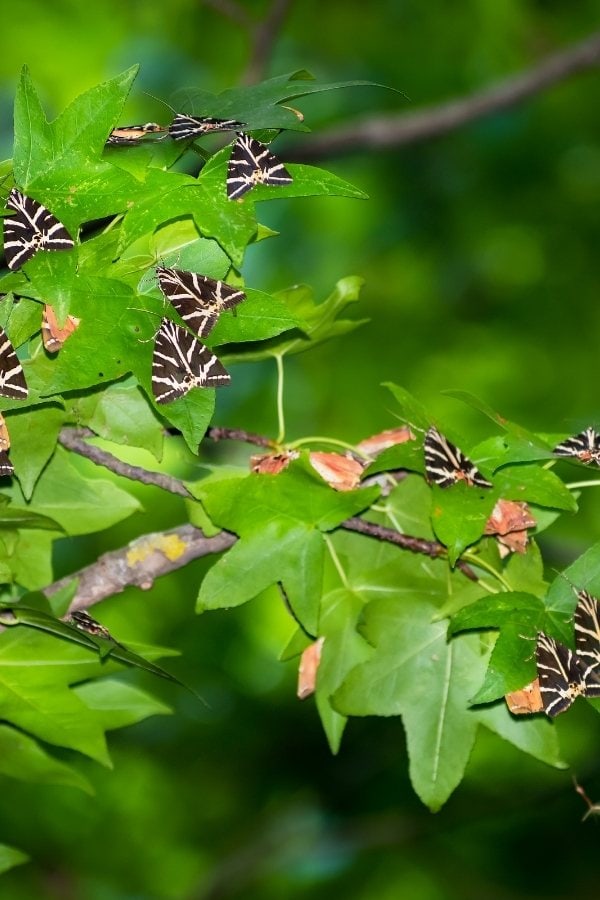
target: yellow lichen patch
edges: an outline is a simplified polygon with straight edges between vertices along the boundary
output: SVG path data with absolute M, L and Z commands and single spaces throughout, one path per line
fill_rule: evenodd
M 176 534 L 170 535 L 156 535 L 138 542 L 127 554 L 127 564 L 131 567 L 143 562 L 156 551 L 161 552 L 169 561 L 174 561 L 180 558 L 187 550 L 187 544 Z

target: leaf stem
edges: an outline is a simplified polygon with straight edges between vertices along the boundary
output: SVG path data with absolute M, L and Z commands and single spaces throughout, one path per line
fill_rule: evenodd
M 504 576 L 489 563 L 479 557 L 474 553 L 467 551 L 462 554 L 462 558 L 466 560 L 471 564 L 486 571 L 499 581 L 505 589 L 507 591 L 511 592 L 513 588 L 510 583 L 506 580 Z
M 595 486 L 600 486 L 600 479 L 593 479 L 591 480 L 587 480 L 576 482 L 566 483 L 565 487 L 570 490 L 575 490 L 581 488 Z
M 281 445 L 285 437 L 285 420 L 283 406 L 284 372 L 283 359 L 282 354 L 276 354 L 275 357 L 277 368 L 277 412 L 278 426 L 277 445 Z
M 337 571 L 344 588 L 349 589 L 349 586 L 347 576 L 342 566 L 336 551 L 329 535 L 324 534 L 324 539 L 334 565 Z
M 319 435 L 300 438 L 287 444 L 288 448 L 293 449 L 300 447 L 306 444 L 327 444 L 343 448 L 367 460 L 371 460 L 371 457 L 359 450 L 351 444 L 342 440 Z

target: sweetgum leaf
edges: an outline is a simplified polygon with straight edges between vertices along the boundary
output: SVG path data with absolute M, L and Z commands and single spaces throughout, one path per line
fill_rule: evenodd
M 322 584 L 323 538 L 318 530 L 305 526 L 291 524 L 275 519 L 271 523 L 265 524 L 259 533 L 252 534 L 239 541 L 211 567 L 200 587 L 196 608 L 198 612 L 213 609 L 234 607 L 252 599 L 268 587 L 279 582 L 283 585 L 294 614 L 308 632 L 315 634 L 318 626 L 318 616 Z
M 318 83 L 305 69 L 264 80 L 257 84 L 227 90 L 217 95 L 195 88 L 186 88 L 175 92 L 171 97 L 171 104 L 180 112 L 191 115 L 212 116 L 235 119 L 244 122 L 246 130 L 269 129 L 287 129 L 301 131 L 308 130 L 293 111 L 281 105 L 286 101 L 321 92 L 359 86 L 384 87 L 373 82 L 361 80 L 327 83 Z
M 461 780 L 476 736 L 477 717 L 469 707 L 469 698 L 481 684 L 488 658 L 477 636 L 467 636 L 447 642 L 445 622 L 431 622 L 436 608 L 416 592 L 400 604 L 393 598 L 372 601 L 365 609 L 361 632 L 375 649 L 371 659 L 353 668 L 333 697 L 336 708 L 347 715 L 402 715 L 410 763 L 409 770 L 413 787 L 422 800 L 434 811 L 440 808 Z
M 556 729 L 546 716 L 522 717 L 511 716 L 504 702 L 476 710 L 476 714 L 480 723 L 490 730 L 522 751 L 547 764 L 559 768 L 565 768 L 569 765 L 561 757 Z
M 402 421 L 414 426 L 418 429 L 425 431 L 430 427 L 432 420 L 425 407 L 404 388 L 389 382 L 383 385 L 392 393 L 400 408 L 399 416 Z
M 137 182 L 127 173 L 100 158 L 105 140 L 119 115 L 138 68 L 133 67 L 117 77 L 93 88 L 76 98 L 54 122 L 48 124 L 27 68 L 23 69 L 15 100 L 15 139 L 13 163 L 16 182 L 20 188 L 48 207 L 66 226 L 74 238 L 81 223 L 123 211 L 135 197 L 138 190 Z
M 322 303 L 316 304 L 311 289 L 301 285 L 279 293 L 274 296 L 283 301 L 291 314 L 298 323 L 298 329 L 253 345 L 248 344 L 235 348 L 235 358 L 244 362 L 255 361 L 276 356 L 297 353 L 310 349 L 317 344 L 353 330 L 362 324 L 367 320 L 344 319 L 338 318 L 348 305 L 358 301 L 363 280 L 355 276 L 349 276 L 339 281 L 331 295 Z
M 127 517 L 140 508 L 138 501 L 130 494 L 113 483 L 96 475 L 97 469 L 89 462 L 89 473 L 84 479 L 73 464 L 68 453 L 61 447 L 57 447 L 56 452 L 40 476 L 34 492 L 35 512 L 27 510 L 22 492 L 14 481 L 0 492 L 4 496 L 12 500 L 14 505 L 0 511 L 0 518 L 10 516 L 14 521 L 14 527 L 23 527 L 22 521 L 31 520 L 30 528 L 48 527 L 55 531 L 61 528 L 70 535 L 99 531 Z M 37 517 L 47 516 L 48 525 L 44 526 L 43 520 Z
M 463 551 L 482 536 L 488 519 L 498 498 L 497 491 L 470 486 L 462 481 L 448 488 L 441 488 L 437 485 L 432 485 L 431 516 L 433 526 L 437 539 L 447 547 L 449 559 L 453 565 Z
M 54 452 L 60 430 L 65 420 L 65 411 L 58 404 L 45 404 L 20 413 L 16 411 L 7 417 L 7 425 L 9 429 L 11 440 L 10 456 L 25 499 L 30 500 L 39 476 Z
M 485 597 L 461 610 L 453 618 L 448 633 L 454 634 L 462 631 L 476 629 L 500 629 L 491 657 L 483 685 L 471 699 L 473 703 L 486 703 L 501 697 L 508 692 L 519 689 L 535 677 L 535 637 L 538 630 L 546 630 L 546 618 L 544 604 L 537 596 L 521 591 L 513 591 Z
M 53 757 L 36 741 L 26 734 L 6 724 L 0 724 L 0 774 L 34 783 L 53 784 L 65 787 L 75 787 L 89 794 L 95 793 L 88 780 L 73 767 Z
M 87 707 L 95 712 L 105 731 L 123 727 L 133 724 L 155 715 L 169 715 L 172 711 L 170 707 L 138 687 L 120 680 L 116 677 L 108 677 L 86 682 L 75 687 L 74 691 Z

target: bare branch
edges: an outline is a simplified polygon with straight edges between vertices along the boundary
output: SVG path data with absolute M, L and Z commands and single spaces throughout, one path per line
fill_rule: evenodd
M 242 5 L 234 0 L 204 0 L 205 5 L 212 7 L 218 13 L 229 19 L 244 28 L 250 30 L 254 27 L 252 20 Z
M 141 467 L 125 463 L 110 453 L 87 443 L 83 438 L 96 436 L 89 428 L 64 427 L 59 434 L 58 440 L 64 447 L 85 457 L 97 465 L 102 466 L 119 475 L 149 485 L 154 485 L 174 494 L 188 498 L 192 496 L 183 483 L 179 480 L 167 474 L 149 471 Z
M 266 71 L 272 52 L 274 44 L 282 27 L 292 0 L 273 0 L 271 7 L 266 17 L 255 25 L 252 47 L 249 61 L 242 79 L 243 84 L 253 84 L 262 80 L 265 76 Z
M 265 448 L 273 447 L 274 443 L 271 439 L 261 435 L 241 429 L 210 426 L 207 431 L 206 436 L 215 442 L 223 440 L 236 440 L 241 441 Z
M 539 65 L 520 74 L 506 79 L 491 87 L 464 98 L 460 98 L 413 113 L 372 116 L 341 127 L 335 127 L 312 138 L 302 137 L 302 144 L 294 144 L 287 152 L 287 159 L 302 160 L 319 159 L 369 149 L 380 150 L 414 143 L 443 135 L 471 122 L 512 106 L 583 70 L 597 66 L 600 62 L 600 33 L 595 33 L 586 39 L 543 60 Z
M 340 527 L 346 530 L 357 532 L 384 541 L 393 543 L 407 550 L 434 558 L 442 558 L 447 557 L 447 548 L 440 543 L 400 533 L 392 529 L 365 520 L 358 517 L 352 517 L 341 523 Z M 456 564 L 466 577 L 473 581 L 478 581 L 477 576 L 470 566 L 459 559 Z
M 144 590 L 150 589 L 156 578 L 180 568 L 193 560 L 206 555 L 223 551 L 232 546 L 236 539 L 235 535 L 224 531 L 212 537 L 206 537 L 201 530 L 189 524 L 168 531 L 149 534 L 136 539 L 123 548 L 103 554 L 92 564 L 55 582 L 44 589 L 46 595 L 51 596 L 74 580 L 78 580 L 77 589 L 68 612 L 89 607 L 105 598 L 121 592 L 127 587 L 136 586 Z

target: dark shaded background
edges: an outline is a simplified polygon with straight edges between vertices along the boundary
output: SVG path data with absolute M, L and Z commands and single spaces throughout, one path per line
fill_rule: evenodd
M 129 637 L 182 648 L 178 672 L 196 685 L 211 705 L 207 710 L 167 685 L 143 682 L 174 705 L 176 714 L 116 733 L 112 740 L 115 771 L 82 763 L 98 794 L 92 799 L 69 789 L 41 788 L 1 779 L 0 840 L 27 850 L 36 861 L 2 878 L 1 897 L 88 900 L 328 897 L 452 900 L 594 896 L 597 822 L 578 822 L 586 807 L 572 789 L 571 773 L 550 770 L 489 735 L 479 741 L 465 782 L 436 817 L 421 808 L 407 781 L 404 736 L 399 720 L 351 722 L 338 759 L 330 757 L 313 705 L 294 699 L 294 665 L 276 662 L 293 626 L 273 593 L 235 612 L 192 615 L 204 561 L 161 581 L 151 593 L 130 592 L 102 604 L 101 618 L 124 642 Z M 474 438 L 487 434 L 486 420 L 440 393 L 447 388 L 469 390 L 526 427 L 558 433 L 600 423 L 600 396 L 597 385 L 600 162 L 597 70 L 565 81 L 515 108 L 471 124 L 442 138 L 379 153 L 357 151 L 322 163 L 370 193 L 369 202 L 322 198 L 262 204 L 260 219 L 282 235 L 251 248 L 243 271 L 249 285 L 268 291 L 307 281 L 324 297 L 342 275 L 359 274 L 367 281 L 357 314 L 372 321 L 351 335 L 288 362 L 286 374 L 289 437 L 322 433 L 352 441 L 396 423 L 382 382 L 393 380 L 417 393 L 439 419 Z M 308 0 L 291 6 L 266 63 L 267 76 L 307 68 L 321 80 L 368 79 L 399 89 L 411 98 L 378 88 L 356 88 L 298 102 L 314 131 L 376 111 L 410 111 L 485 87 L 584 37 L 598 20 L 600 3 L 591 0 L 569 5 L 546 0 L 441 2 L 320 3 Z M 12 100 L 20 66 L 27 62 L 50 111 L 57 114 L 77 93 L 139 61 L 143 65 L 123 121 L 167 120 L 169 113 L 143 91 L 168 100 L 172 91 L 190 84 L 216 92 L 237 84 L 247 71 L 252 41 L 248 30 L 225 15 L 226 2 L 90 2 L 22 0 L 3 24 L 0 95 L 3 155 L 10 156 Z M 71 542 L 57 558 L 57 576 L 140 533 L 180 523 L 185 513 L 176 501 L 139 486 L 146 510 L 101 538 Z M 217 423 L 271 433 L 275 430 L 273 368 L 265 363 L 236 375 L 236 392 L 221 397 Z M 600 729 L 595 712 L 583 703 L 558 724 L 568 760 L 592 797 L 600 795 Z M 600 536 L 600 512 L 592 491 L 578 519 L 553 527 L 545 539 L 545 550 L 556 564 L 569 560 Z M 281 156 L 310 137 L 279 138 Z M 244 14 L 259 20 L 269 6 L 246 2 Z

